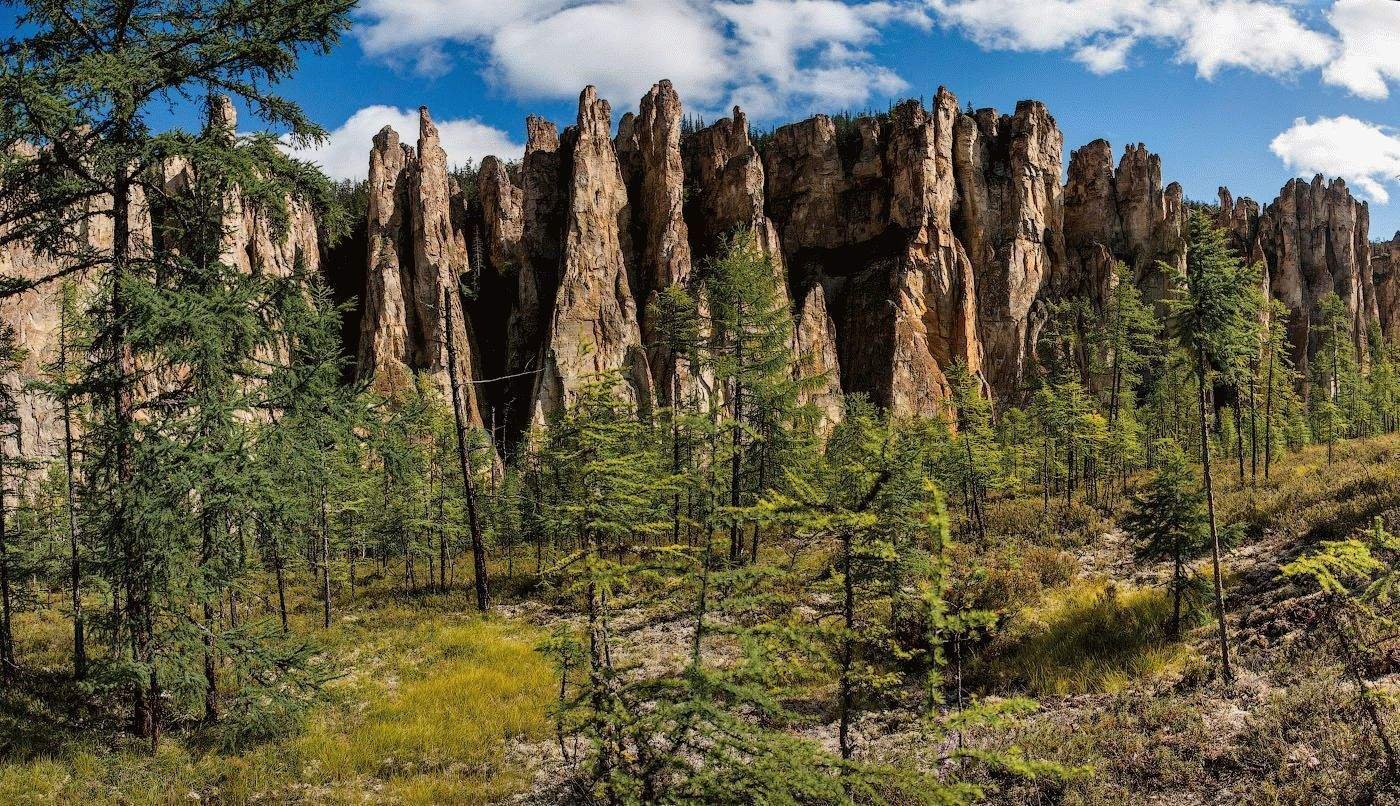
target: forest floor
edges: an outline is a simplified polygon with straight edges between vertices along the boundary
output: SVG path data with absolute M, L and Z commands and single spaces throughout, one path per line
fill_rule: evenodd
M 968 697 L 1030 695 L 1041 708 L 1013 727 L 970 731 L 960 739 L 975 747 L 1016 747 L 1079 771 L 1067 780 L 1025 781 L 992 773 L 980 775 L 992 801 L 1003 803 L 1400 803 L 1382 783 L 1379 757 L 1351 685 L 1317 636 L 1317 597 L 1278 576 L 1279 566 L 1321 540 L 1343 538 L 1381 516 L 1400 529 L 1400 435 L 1343 443 L 1329 466 L 1324 448 L 1310 448 L 1279 461 L 1270 480 L 1239 480 L 1226 462 L 1219 467 L 1221 523 L 1240 525 L 1243 537 L 1224 557 L 1237 679 L 1228 687 L 1220 680 L 1214 625 L 1203 617 L 1177 641 L 1165 635 L 1164 567 L 1136 562 L 1131 541 L 1115 523 L 1122 501 L 1094 511 L 1057 502 L 1047 520 L 1038 497 L 993 502 L 986 538 L 965 537 L 955 562 L 977 571 L 964 594 L 1005 614 L 995 636 L 978 644 L 965 675 Z M 11 691 L 0 696 L 0 803 L 555 803 L 567 778 L 548 710 L 558 695 L 559 678 L 541 644 L 574 618 L 538 599 L 519 595 L 533 566 L 527 560 L 502 590 L 499 609 L 488 620 L 476 617 L 466 591 L 403 597 L 393 568 L 341 599 L 332 629 L 319 630 L 319 604 L 300 580 L 292 611 L 295 631 L 312 637 L 320 657 L 339 671 L 293 731 L 232 751 L 204 731 L 174 729 L 151 756 L 96 711 L 45 705 Z M 30 688 L 73 686 L 63 678 L 68 619 L 59 608 L 21 615 L 15 626 Z M 683 620 L 656 619 L 619 631 L 619 653 L 643 671 L 681 662 L 691 633 Z M 860 748 L 895 761 L 919 752 L 912 739 L 874 714 L 857 725 Z M 1368 673 L 1370 685 L 1395 694 L 1386 717 L 1400 730 L 1400 647 L 1392 647 Z M 816 724 L 805 732 L 830 744 L 831 725 Z
M 320 603 L 296 596 L 292 625 L 313 639 L 321 658 L 338 670 L 295 733 L 232 752 L 218 746 L 217 737 L 172 730 L 154 756 L 121 735 L 119 726 L 94 724 L 81 715 L 40 711 L 33 701 L 11 702 L 0 720 L 0 743 L 11 763 L 0 764 L 0 804 L 379 803 L 494 803 L 530 787 L 532 759 L 513 754 L 521 742 L 541 739 L 553 733 L 547 711 L 556 682 L 551 664 L 534 649 L 543 635 L 516 620 L 476 617 L 466 592 L 402 598 L 387 580 L 374 580 L 341 609 L 330 631 L 319 630 Z M 26 618 L 16 625 L 20 657 L 60 667 L 69 625 L 55 615 L 52 619 Z

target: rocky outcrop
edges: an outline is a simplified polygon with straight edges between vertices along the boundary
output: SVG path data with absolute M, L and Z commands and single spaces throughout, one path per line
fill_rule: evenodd
M 422 107 L 417 151 L 401 143 L 395 130 L 386 126 L 376 137 L 370 159 L 368 197 L 368 268 L 357 374 L 384 391 L 406 382 L 408 372 L 425 372 L 435 380 L 445 398 L 450 394 L 450 371 L 466 383 L 465 416 L 473 425 L 482 425 L 485 407 L 479 387 L 471 382 L 479 377 L 475 338 L 458 289 L 472 270 L 467 245 L 467 214 L 461 188 L 448 171 L 447 156 L 441 146 L 438 132 L 427 109 Z M 447 323 L 450 319 L 458 359 L 454 367 L 449 359 Z
M 543 359 L 534 394 L 534 416 L 540 421 L 562 410 L 587 382 L 603 373 L 619 373 L 624 381 L 622 390 L 639 408 L 646 409 L 652 404 L 652 384 L 642 344 L 637 310 L 630 284 L 624 244 L 629 225 L 627 192 L 611 138 L 611 106 L 590 85 L 580 96 L 577 128 L 573 140 L 571 172 L 559 285 L 550 325 L 545 334 Z
M 1396 232 L 1391 241 L 1372 243 L 1371 268 L 1378 316 L 1382 332 L 1391 343 L 1400 343 L 1400 232 Z
M 1026 375 L 1035 356 L 1035 345 L 1045 313 L 1035 310 L 1043 289 L 1058 268 L 1064 266 L 1063 202 L 1060 172 L 1063 137 L 1042 103 L 1027 100 L 1018 104 L 1014 115 L 999 115 L 992 109 L 979 110 L 975 115 L 960 115 L 955 122 L 953 155 L 960 200 L 956 213 L 958 233 L 972 263 L 977 280 L 978 321 L 989 382 L 997 394 L 1006 398 L 1025 388 Z
M 813 284 L 802 297 L 794 319 L 793 352 L 795 356 L 794 377 L 799 383 L 798 400 L 803 405 L 811 405 L 819 419 L 818 426 L 821 433 L 827 433 L 844 416 L 844 397 L 840 384 L 840 373 L 836 342 L 836 327 L 828 312 L 824 292 L 820 284 Z
M 638 115 L 620 127 L 620 141 L 626 136 L 632 146 L 627 149 L 633 164 L 629 187 L 634 188 L 631 207 L 636 289 L 644 343 L 657 346 L 660 341 L 656 323 L 650 322 L 646 312 L 661 291 L 673 285 L 685 285 L 691 279 L 692 263 L 688 228 L 684 217 L 685 179 L 681 142 L 682 105 L 670 81 L 660 81 L 642 98 Z M 666 405 L 670 404 L 673 389 L 691 383 L 691 379 L 676 376 L 685 371 L 665 347 L 653 346 L 648 349 L 648 360 L 658 399 Z
M 942 89 L 932 113 L 915 100 L 899 105 L 884 119 L 833 119 L 823 116 L 776 129 L 765 153 L 767 210 L 779 233 L 792 287 L 821 286 L 835 325 L 843 391 L 863 393 L 901 415 L 938 413 L 949 396 L 945 368 L 962 360 L 976 376 L 981 372 L 982 346 L 977 334 L 976 287 L 971 264 L 952 228 L 952 210 L 956 195 L 952 145 L 958 102 Z
M 1337 293 L 1351 314 L 1357 353 L 1365 361 L 1367 350 L 1367 332 L 1372 322 L 1382 321 L 1372 272 L 1368 204 L 1354 198 L 1342 179 L 1327 181 L 1320 174 L 1311 181 L 1291 179 L 1273 202 L 1262 209 L 1246 197 L 1232 203 L 1228 220 L 1232 239 L 1243 254 L 1263 263 L 1273 296 L 1289 308 L 1288 332 L 1296 368 L 1305 373 L 1311 349 L 1317 347 L 1312 328 L 1319 314 L 1319 300 L 1328 293 Z M 1222 209 L 1231 198 L 1228 189 L 1220 189 Z
M 1061 296 L 1085 296 L 1096 308 L 1106 299 L 1113 282 L 1114 265 L 1124 263 L 1148 300 L 1161 300 L 1167 295 L 1172 273 L 1184 269 L 1186 214 L 1181 186 L 1174 182 L 1163 186 L 1160 158 L 1140 144 L 1127 146 L 1115 170 L 1111 145 L 1099 139 L 1071 153 L 1064 195 L 1064 234 L 1067 267 L 1058 285 Z M 1173 272 L 1160 269 L 1164 262 Z
M 357 375 L 381 385 L 401 379 L 415 363 L 416 347 L 414 341 L 418 333 L 414 307 L 408 303 L 408 292 L 413 283 L 413 256 L 410 244 L 411 223 L 409 197 L 409 172 L 416 161 L 413 149 L 401 143 L 397 132 L 387 126 L 376 135 L 370 157 L 368 176 L 368 266 Z
M 846 394 L 863 394 L 899 415 L 947 415 L 950 368 L 960 363 L 987 394 L 1002 401 L 1023 394 L 1037 371 L 1036 340 L 1053 301 L 1085 299 L 1090 315 L 1109 298 L 1120 262 L 1150 300 L 1166 295 L 1170 276 L 1185 265 L 1185 204 L 1179 184 L 1163 182 L 1161 160 L 1138 143 L 1116 157 L 1107 141 L 1093 141 L 1070 154 L 1067 183 L 1059 184 L 1063 138 L 1045 106 L 1028 100 L 1006 116 L 989 109 L 962 113 L 954 95 L 941 87 L 930 107 L 911 100 L 873 117 L 817 116 L 755 138 L 741 109 L 705 128 L 688 127 L 676 88 L 662 80 L 611 130 L 611 107 L 590 88 L 582 93 L 576 123 L 561 134 L 543 118 L 526 119 L 526 150 L 519 165 L 490 156 L 482 162 L 469 195 L 459 185 L 426 109 L 415 149 L 387 127 L 376 136 L 370 155 L 367 222 L 357 248 L 365 267 L 357 372 L 361 378 L 391 389 L 421 371 L 446 388 L 449 372 L 472 382 L 467 412 L 473 423 L 505 421 L 505 441 L 564 406 L 592 376 L 615 372 L 640 410 L 669 402 L 676 387 L 715 394 L 658 346 L 658 323 L 648 321 L 648 303 L 669 285 L 694 283 L 698 272 L 737 230 L 748 230 L 772 265 L 792 317 L 793 374 L 827 427 L 840 416 Z M 1298 362 L 1304 366 L 1319 299 L 1331 290 L 1345 301 L 1356 325 L 1359 355 L 1372 320 L 1392 339 L 1400 339 L 1400 240 L 1371 247 L 1367 208 L 1340 182 L 1311 181 L 1295 180 L 1267 207 L 1221 190 L 1218 219 L 1238 253 L 1264 266 L 1268 289 L 1291 308 L 1290 333 Z M 250 273 L 284 274 L 319 260 L 314 220 L 294 206 L 289 229 L 282 231 L 231 195 L 223 250 L 224 260 Z M 0 304 L 34 357 L 34 373 L 48 357 L 57 308 L 39 295 Z M 0 250 L 0 272 L 27 277 L 53 268 L 18 245 Z M 186 164 L 163 165 L 163 196 L 190 188 L 194 179 Z M 235 137 L 232 106 L 213 104 L 210 135 Z M 26 410 L 24 441 L 43 442 L 47 416 L 37 404 Z M 450 306 L 460 361 L 449 366 L 443 302 Z M 111 222 L 97 218 L 87 237 L 110 244 Z M 153 237 L 148 219 L 134 226 L 139 238 Z

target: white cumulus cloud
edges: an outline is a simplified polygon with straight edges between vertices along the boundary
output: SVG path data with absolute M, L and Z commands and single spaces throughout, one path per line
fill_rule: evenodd
M 1372 201 L 1383 204 L 1390 200 L 1386 185 L 1400 181 L 1400 131 L 1344 115 L 1336 117 L 1322 117 L 1312 121 L 1302 118 L 1296 119 L 1291 127 L 1274 138 L 1269 147 L 1290 169 L 1301 175 L 1308 176 L 1318 173 L 1341 177 Z
M 1340 56 L 1325 67 L 1323 75 L 1327 82 L 1341 86 L 1364 98 L 1378 100 L 1388 97 L 1388 81 L 1400 81 L 1400 3 L 1371 0 L 1338 0 L 1329 12 L 1328 19 L 1341 36 Z
M 930 20 L 916 0 L 528 0 L 364 0 L 357 34 L 366 55 L 434 75 L 450 69 L 455 56 L 470 53 L 482 62 L 487 79 L 520 98 L 572 99 L 584 84 L 593 84 L 620 109 L 633 105 L 656 79 L 670 78 L 692 109 L 718 111 L 738 101 L 756 117 L 770 117 L 818 109 L 856 108 L 906 90 L 909 85 L 891 69 L 877 63 L 869 50 L 892 24 L 927 26 Z
M 1207 80 L 1229 70 L 1242 70 L 1291 81 L 1309 73 L 1364 99 L 1384 99 L 1400 75 L 1400 3 L 1384 0 L 885 0 L 362 0 L 357 35 L 366 55 L 431 76 L 445 73 L 462 61 L 479 66 L 491 82 L 519 98 L 561 100 L 574 97 L 582 85 L 592 83 L 618 107 L 630 106 L 655 79 L 672 78 L 691 109 L 717 112 L 735 101 L 747 106 L 755 118 L 772 118 L 819 109 L 856 108 L 908 90 L 906 80 L 876 58 L 876 46 L 895 25 L 951 28 L 987 49 L 1061 53 L 1097 75 L 1120 71 L 1152 56 L 1145 48 L 1160 48 Z
M 985 48 L 1030 51 L 1070 50 L 1074 58 L 1098 74 L 1127 68 L 1132 49 L 1141 42 L 1153 42 L 1174 51 L 1177 61 L 1193 65 L 1203 78 L 1213 78 L 1222 68 L 1235 67 L 1270 75 L 1289 76 L 1300 70 L 1319 68 L 1328 63 L 1337 48 L 1332 37 L 1311 28 L 1290 3 L 1273 0 L 927 0 L 937 22 L 959 30 Z
M 363 107 L 330 133 L 326 141 L 318 146 L 302 149 L 289 149 L 292 154 L 320 165 L 327 174 L 336 179 L 362 179 L 366 175 L 372 138 L 386 125 L 392 126 L 407 144 L 416 143 L 418 132 L 418 114 L 416 110 L 407 110 L 385 105 Z M 521 157 L 524 146 L 514 141 L 505 132 L 473 119 L 435 120 L 450 165 L 464 164 L 469 160 L 478 163 L 486 155 L 494 155 L 507 160 Z
M 501 28 L 488 40 L 493 77 L 522 97 L 565 98 L 576 96 L 583 85 L 592 84 L 616 105 L 632 105 L 659 78 L 670 78 L 681 91 L 702 102 L 715 101 L 727 79 L 726 40 L 703 16 L 697 15 L 685 0 L 627 0 L 574 6 L 538 19 L 524 18 Z

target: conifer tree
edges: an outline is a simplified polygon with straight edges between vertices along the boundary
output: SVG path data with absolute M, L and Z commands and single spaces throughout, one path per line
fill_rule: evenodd
M 19 457 L 12 454 L 12 445 L 18 445 L 20 425 L 18 407 L 18 398 L 20 386 L 19 373 L 25 353 L 17 344 L 13 327 L 7 323 L 0 323 L 0 681 L 7 686 L 12 684 L 17 668 L 13 627 L 14 592 L 12 547 L 15 521 L 15 510 L 20 500 L 19 494 L 10 495 L 11 486 L 18 488 L 20 479 Z
M 786 428 L 796 406 L 797 381 L 792 377 L 791 316 L 785 294 L 771 260 L 764 254 L 752 232 L 740 230 L 723 245 L 721 257 L 703 269 L 703 301 L 708 314 L 708 354 L 716 383 L 728 400 L 729 508 L 734 512 L 758 499 L 753 491 L 761 491 L 776 474 L 774 468 Z M 737 563 L 744 555 L 744 523 L 732 516 L 730 526 L 730 563 Z M 753 531 L 748 554 L 756 558 L 759 532 Z
M 1220 562 L 1220 538 L 1216 518 L 1207 413 L 1210 383 L 1212 378 L 1242 364 L 1254 344 L 1251 334 L 1254 320 L 1254 290 L 1257 285 L 1256 273 L 1231 252 L 1223 233 L 1203 211 L 1195 210 L 1188 217 L 1187 268 L 1179 281 L 1178 296 L 1169 301 L 1174 334 L 1183 351 L 1193 360 L 1197 383 L 1197 405 L 1202 467 L 1212 548 L 1213 578 L 1222 674 L 1228 684 L 1232 679 Z
M 1335 292 L 1329 292 L 1318 301 L 1319 319 L 1316 325 L 1317 340 L 1314 355 L 1310 363 L 1309 398 L 1316 437 L 1327 444 L 1328 464 L 1333 463 L 1335 443 L 1338 438 L 1346 436 L 1349 426 L 1354 424 L 1358 382 L 1351 330 L 1351 318 L 1345 304 Z
M 99 287 L 94 301 L 95 353 L 88 383 L 102 405 L 94 403 L 90 453 L 95 471 L 87 483 L 104 503 L 100 542 L 116 549 L 110 569 L 123 600 L 120 630 L 127 636 L 131 665 L 145 682 L 132 686 L 132 728 L 155 744 L 160 726 L 156 607 L 172 544 L 145 525 L 155 523 L 137 512 L 156 479 L 138 479 L 142 471 L 164 472 L 154 456 L 140 457 L 138 375 L 155 371 L 138 360 L 132 337 L 141 335 L 158 297 L 146 296 L 154 281 L 183 270 L 178 249 L 143 235 L 144 201 L 160 198 L 161 166 L 174 157 L 198 158 L 205 168 L 231 178 L 274 222 L 285 222 L 288 196 L 328 198 L 329 188 L 314 170 L 286 158 L 273 137 L 193 141 L 182 133 L 153 134 L 149 125 L 152 113 L 186 97 L 222 91 L 247 102 L 267 125 L 284 127 L 299 143 L 322 134 L 297 107 L 270 89 L 295 69 L 300 52 L 328 49 L 347 26 L 351 0 L 305 0 L 267 3 L 162 1 L 145 3 L 124 1 L 100 4 L 23 2 L 16 28 L 23 36 L 6 42 L 0 76 L 0 95 L 23 102 L 6 104 L 0 119 L 0 152 L 30 156 L 5 160 L 2 180 L 7 190 L 0 211 L 4 242 L 26 241 L 61 267 L 43 278 L 3 277 L 0 294 L 14 295 L 64 276 L 88 274 Z M 106 248 L 87 239 L 88 222 L 112 221 L 112 244 Z
M 1173 568 L 1168 588 L 1173 598 L 1173 611 L 1170 629 L 1173 637 L 1179 636 L 1182 621 L 1183 603 L 1193 589 L 1189 563 L 1210 548 L 1210 538 L 1204 496 L 1181 448 L 1170 440 L 1161 440 L 1156 447 L 1157 468 L 1145 490 L 1133 498 L 1133 509 L 1123 524 L 1138 540 L 1137 556 L 1144 560 L 1170 560 Z

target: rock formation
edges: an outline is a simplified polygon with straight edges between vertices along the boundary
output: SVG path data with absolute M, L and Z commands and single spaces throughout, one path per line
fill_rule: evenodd
M 801 385 L 798 395 L 800 404 L 813 406 L 820 419 L 819 430 L 826 434 L 844 415 L 844 398 L 840 383 L 839 366 L 835 338 L 835 325 L 827 310 L 824 292 L 820 284 L 813 284 L 802 297 L 794 319 L 793 352 L 796 358 L 794 375 Z
M 1391 343 L 1400 343 L 1400 232 L 1396 232 L 1392 240 L 1385 242 L 1380 242 L 1372 244 L 1371 268 L 1377 308 L 1381 330 Z
M 995 392 L 1008 396 L 1023 388 L 1044 314 L 1033 310 L 1056 268 L 1064 266 L 1063 197 L 1059 178 L 1063 137 L 1042 103 L 1027 100 L 1018 104 L 1014 115 L 998 115 L 991 108 L 958 117 L 954 127 L 954 162 L 960 200 L 957 230 L 972 263 L 977 280 L 978 319 L 989 379 Z
M 471 322 L 462 304 L 459 285 L 474 269 L 468 256 L 466 210 L 460 185 L 448 172 L 447 156 L 441 146 L 438 131 L 425 107 L 421 109 L 417 151 L 401 143 L 397 132 L 386 126 L 375 138 L 369 166 L 368 257 L 364 313 L 357 373 L 385 390 L 403 383 L 407 372 L 427 372 L 447 397 L 451 371 L 467 382 L 464 414 L 472 425 L 484 424 L 482 391 L 469 381 L 477 379 L 479 358 Z M 450 317 L 458 359 L 457 366 L 450 366 L 446 324 Z
M 1305 372 L 1310 350 L 1317 346 L 1311 329 L 1317 318 L 1319 300 L 1330 291 L 1341 297 L 1351 315 L 1358 354 L 1365 359 L 1367 332 L 1372 322 L 1393 320 L 1393 310 L 1382 316 L 1373 279 L 1368 205 L 1354 198 L 1342 179 L 1327 182 L 1320 174 L 1310 182 L 1295 178 L 1286 183 L 1276 200 L 1263 208 L 1245 197 L 1231 204 L 1228 221 L 1232 238 L 1240 252 L 1264 264 L 1272 295 L 1290 308 L 1288 328 L 1295 366 Z M 1227 188 L 1220 188 L 1221 213 L 1232 197 Z
M 643 410 L 652 404 L 652 389 L 649 368 L 643 352 L 639 321 L 630 282 L 624 243 L 630 226 L 628 197 L 611 137 L 611 106 L 590 85 L 580 96 L 577 127 L 572 140 L 571 171 L 560 279 L 550 325 L 545 334 L 541 371 L 535 387 L 534 410 L 537 421 L 562 410 L 590 379 L 604 373 L 620 373 L 626 395 Z
M 631 215 L 635 270 L 633 276 L 641 320 L 644 344 L 655 345 L 658 341 L 656 324 L 648 321 L 647 308 L 659 292 L 673 285 L 684 285 L 690 281 L 692 264 L 688 230 L 684 216 L 685 179 L 681 143 L 682 106 L 670 81 L 660 81 L 642 98 L 638 115 L 634 118 L 629 114 L 619 129 L 620 153 L 630 156 Z M 678 369 L 675 357 L 662 347 L 651 347 L 648 351 L 648 360 L 658 399 L 669 405 L 672 390 L 684 379 L 674 377 Z
M 415 350 L 413 340 L 418 331 L 406 293 L 413 283 L 412 255 L 408 237 L 411 230 L 408 172 L 415 161 L 413 149 L 401 143 L 397 132 L 387 126 L 375 136 L 368 169 L 368 266 L 357 373 L 363 378 L 374 378 L 379 384 L 401 375 L 414 363 Z
M 1096 140 L 1071 153 L 1064 195 L 1063 226 L 1067 265 L 1058 285 L 1061 296 L 1084 296 L 1096 307 L 1106 299 L 1113 282 L 1114 265 L 1124 263 L 1148 299 L 1160 300 L 1167 294 L 1170 275 L 1159 268 L 1161 262 L 1176 270 L 1185 269 L 1185 212 L 1182 189 L 1175 181 L 1163 187 L 1160 158 L 1140 144 L 1127 146 L 1115 170 L 1112 146 L 1105 140 Z
M 755 138 L 741 109 L 707 127 L 689 128 L 677 89 L 661 80 L 612 131 L 612 109 L 591 87 L 581 94 L 576 122 L 562 133 L 542 118 L 528 117 L 522 162 L 483 159 L 470 194 L 460 187 L 426 109 L 415 149 L 387 127 L 375 137 L 369 160 L 367 220 L 357 248 L 362 267 L 328 266 L 330 273 L 364 274 L 359 330 L 357 375 L 390 390 L 421 371 L 445 386 L 449 371 L 469 382 L 471 422 L 505 423 L 497 437 L 509 443 L 531 423 L 560 410 L 592 375 L 615 372 L 641 410 L 669 403 L 675 388 L 717 394 L 659 347 L 647 304 L 672 284 L 691 284 L 734 232 L 748 229 L 772 265 L 792 317 L 795 376 L 827 428 L 841 416 L 845 394 L 860 393 L 899 415 L 946 415 L 954 363 L 997 401 L 1024 394 L 1037 368 L 1036 342 L 1052 302 L 1081 298 L 1090 311 L 1105 304 L 1121 262 L 1149 300 L 1167 295 L 1170 275 L 1185 266 L 1186 205 L 1180 185 L 1163 182 L 1161 160 L 1138 143 L 1118 155 L 1100 139 L 1071 152 L 1062 186 L 1063 137 L 1043 104 L 1025 100 L 1006 116 L 989 109 L 962 113 L 953 94 L 940 87 L 930 107 L 911 100 L 873 117 L 817 116 Z M 1336 291 L 1353 315 L 1361 356 L 1370 323 L 1400 342 L 1400 239 L 1371 247 L 1367 209 L 1341 181 L 1290 181 L 1267 207 L 1221 190 L 1217 217 L 1238 253 L 1263 266 L 1268 289 L 1288 305 L 1295 360 L 1304 365 L 1319 299 Z M 311 216 L 294 207 L 290 231 L 280 235 L 231 196 L 225 259 L 246 271 L 285 274 L 300 260 L 310 269 L 321 259 Z M 33 373 L 50 357 L 57 309 L 53 299 L 31 294 L 0 305 L 33 357 Z M 0 273 L 30 277 L 53 268 L 20 245 L 0 249 Z M 51 417 L 41 400 L 25 408 L 24 442 L 52 441 Z M 461 361 L 448 366 L 443 289 L 468 291 L 448 294 Z M 211 132 L 234 133 L 233 107 L 216 102 L 211 110 Z M 170 192 L 191 182 L 187 167 L 170 163 L 163 172 Z M 111 223 L 96 219 L 88 237 L 110 244 Z
M 1059 183 L 1064 139 L 1043 104 L 1023 101 L 1009 116 L 987 109 L 962 114 L 952 93 L 940 88 L 930 108 L 909 100 L 882 116 L 819 116 L 778 128 L 756 145 L 742 110 L 701 129 L 683 132 L 683 109 L 675 88 L 663 80 L 610 132 L 611 109 L 590 90 L 584 91 L 577 123 L 558 138 L 552 124 L 529 118 L 525 158 L 516 176 L 494 158 L 484 162 L 478 177 L 479 210 L 487 265 L 514 277 L 513 290 L 495 305 L 509 309 L 505 367 L 532 379 L 528 398 L 536 419 L 558 409 L 587 374 L 619 371 L 638 404 L 667 403 L 677 371 L 670 356 L 644 346 L 655 341 L 646 303 L 668 284 L 683 283 L 738 229 L 751 229 L 791 297 L 798 373 L 814 379 L 804 393 L 829 419 L 839 415 L 842 394 L 860 393 L 900 415 L 946 414 L 949 368 L 960 362 L 994 399 L 1023 394 L 1036 370 L 1036 343 L 1050 302 L 1078 297 L 1099 308 L 1113 287 L 1119 262 L 1151 301 L 1167 295 L 1171 276 L 1184 267 L 1186 210 L 1181 186 L 1163 181 L 1161 159 L 1139 143 L 1118 155 L 1101 139 L 1071 153 L 1066 184 Z M 1371 278 L 1365 209 L 1338 184 L 1293 182 L 1269 209 L 1223 194 L 1220 218 L 1241 254 L 1267 264 L 1273 292 L 1297 311 L 1312 311 L 1323 288 L 1335 288 L 1351 306 L 1360 327 L 1375 316 L 1390 334 L 1400 293 L 1389 269 Z

